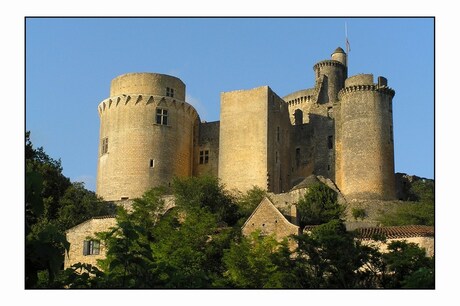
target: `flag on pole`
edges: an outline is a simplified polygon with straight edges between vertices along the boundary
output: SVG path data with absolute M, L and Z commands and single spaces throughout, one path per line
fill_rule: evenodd
M 346 44 L 346 51 L 347 55 L 351 50 L 350 45 L 348 38 L 347 29 L 347 25 L 345 22 L 345 28 Z

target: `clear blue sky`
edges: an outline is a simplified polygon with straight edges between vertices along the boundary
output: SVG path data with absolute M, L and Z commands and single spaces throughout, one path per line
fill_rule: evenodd
M 110 83 L 115 76 L 130 72 L 155 72 L 173 75 L 182 79 L 187 87 L 187 102 L 195 106 L 204 121 L 219 121 L 220 92 L 268 85 L 280 96 L 314 86 L 313 65 L 320 60 L 329 59 L 333 50 L 339 46 L 345 49 L 345 22 L 347 26 L 351 50 L 349 56 L 349 76 L 366 73 L 387 77 L 389 85 L 397 92 L 393 101 L 395 153 L 395 171 L 434 179 L 434 19 L 430 18 L 122 18 L 31 18 L 26 20 L 25 71 L 26 88 L 25 123 L 35 147 L 42 146 L 51 157 L 62 160 L 64 174 L 74 181 L 83 181 L 88 189 L 94 190 L 97 167 L 99 124 L 97 106 L 104 99 L 109 97 Z

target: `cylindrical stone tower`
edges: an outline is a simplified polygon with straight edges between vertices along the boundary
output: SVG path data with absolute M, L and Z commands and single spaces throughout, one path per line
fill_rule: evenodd
M 130 199 L 142 196 L 144 192 L 156 186 L 169 184 L 174 176 L 191 176 L 193 163 L 193 139 L 194 128 L 199 121 L 197 112 L 192 106 L 185 102 L 185 84 L 178 78 L 166 75 L 153 73 L 129 73 L 117 77 L 111 81 L 110 97 L 101 102 L 98 107 L 100 119 L 100 134 L 96 194 L 107 200 L 115 200 Z
M 338 93 L 344 86 L 344 82 L 347 77 L 346 55 L 342 48 L 338 47 L 331 56 L 332 60 L 325 60 L 321 61 L 314 65 L 314 67 L 316 83 L 321 82 L 323 87 L 326 87 L 321 90 L 327 90 L 327 94 L 322 94 L 320 100 L 321 98 L 321 103 L 333 102 L 337 101 Z
M 369 199 L 388 200 L 395 199 L 394 158 L 392 102 L 395 91 L 387 86 L 387 80 L 382 77 L 378 77 L 378 84 L 373 84 L 373 74 L 363 74 L 348 78 L 345 82 L 345 88 L 339 92 L 339 113 L 336 119 L 336 183 L 347 199 Z

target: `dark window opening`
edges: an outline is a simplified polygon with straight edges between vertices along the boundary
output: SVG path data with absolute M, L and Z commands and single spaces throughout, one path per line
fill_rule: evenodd
M 277 140 L 279 143 L 280 139 L 280 127 L 277 127 Z
M 101 155 L 108 153 L 108 137 L 102 139 L 101 148 Z
M 300 148 L 296 148 L 296 153 L 295 158 L 296 162 L 296 166 L 299 167 L 300 163 Z
M 153 168 L 154 166 L 154 160 L 152 159 L 150 159 L 150 168 Z
M 294 113 L 294 117 L 295 125 L 301 125 L 303 122 L 303 114 L 302 110 L 298 109 L 296 109 Z
M 96 240 L 85 240 L 83 246 L 83 254 L 84 256 L 89 255 L 98 255 L 100 252 L 100 241 Z
M 392 102 L 390 98 L 389 103 L 389 112 L 392 113 Z
M 207 164 L 209 161 L 209 150 L 202 150 L 204 151 L 200 151 L 200 156 L 199 163 L 202 164 Z
M 333 149 L 333 136 L 328 136 L 328 149 Z
M 166 96 L 170 97 L 174 97 L 174 89 L 172 88 L 166 87 Z
M 128 200 L 130 198 L 128 197 L 121 197 L 121 200 Z
M 156 111 L 156 124 L 163 125 L 168 125 L 168 110 L 159 108 L 157 108 Z
M 278 163 L 278 153 L 276 150 L 275 155 L 275 162 Z

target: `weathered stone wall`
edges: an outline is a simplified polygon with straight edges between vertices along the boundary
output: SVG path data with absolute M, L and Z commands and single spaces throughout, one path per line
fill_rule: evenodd
M 252 186 L 258 186 L 263 189 L 267 190 L 267 161 L 268 143 L 267 139 L 268 123 L 268 95 L 269 89 L 266 85 L 255 89 L 226 92 L 221 94 L 220 132 L 219 141 L 219 177 L 227 189 L 235 189 L 244 192 L 252 188 Z
M 106 247 L 101 240 L 100 247 L 100 251 L 98 255 L 83 255 L 83 245 L 85 240 L 92 240 L 88 238 L 94 238 L 96 232 L 103 232 L 116 225 L 116 221 L 115 217 L 97 217 L 86 221 L 66 231 L 66 237 L 70 245 L 69 251 L 65 254 L 64 269 L 68 268 L 74 264 L 81 262 L 97 266 L 97 260 L 106 258 Z
M 267 155 L 267 171 L 268 175 L 267 180 L 268 185 L 267 190 L 276 193 L 287 192 L 291 187 L 291 125 L 289 116 L 287 103 L 277 95 L 268 87 L 268 104 Z
M 242 234 L 246 236 L 259 229 L 262 235 L 269 235 L 274 234 L 277 240 L 281 241 L 291 235 L 299 235 L 299 227 L 289 222 L 277 209 L 268 198 L 264 198 L 256 209 L 243 226 L 242 229 Z
M 198 114 L 192 106 L 180 99 L 185 96 L 185 85 L 177 78 L 164 75 L 143 73 L 123 75 L 113 81 L 112 96 L 100 103 L 98 109 L 100 117 L 100 141 L 96 193 L 106 200 L 116 200 L 139 197 L 147 190 L 155 186 L 170 183 L 175 176 L 191 176 L 193 164 L 193 139 L 194 128 L 198 123 Z M 167 110 L 167 124 L 156 124 L 157 109 Z M 165 96 L 166 88 L 174 88 L 174 97 Z M 103 155 L 102 148 L 104 139 L 108 139 L 108 150 Z M 133 93 L 134 89 L 141 92 Z
M 341 191 L 347 199 L 373 199 L 390 200 L 395 198 L 394 161 L 392 122 L 392 98 L 395 92 L 386 86 L 370 83 L 373 75 L 357 75 L 346 80 L 345 87 L 340 93 L 340 118 L 336 123 L 336 130 L 340 130 L 336 134 L 340 135 L 337 156 L 339 168 L 335 170 L 339 173 L 337 183 Z
M 201 122 L 199 125 L 198 136 L 198 140 L 195 146 L 194 151 L 194 176 L 198 176 L 206 174 L 218 177 L 219 146 L 219 139 L 220 121 L 215 122 Z M 207 162 L 200 159 L 200 151 L 203 152 L 208 151 L 208 158 Z

